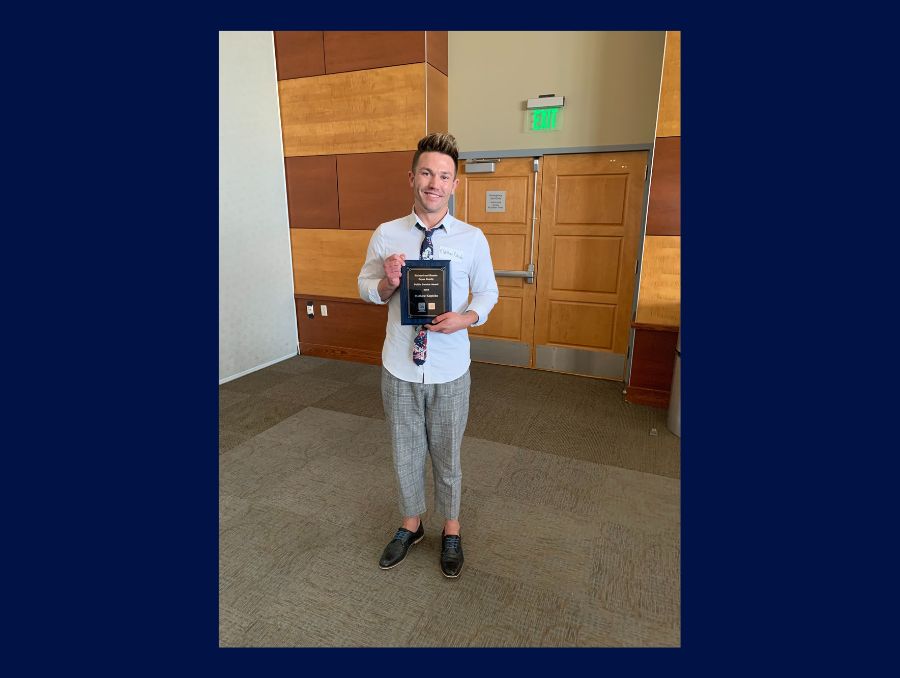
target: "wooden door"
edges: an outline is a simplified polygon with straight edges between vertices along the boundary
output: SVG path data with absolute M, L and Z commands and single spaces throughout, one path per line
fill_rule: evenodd
M 645 150 L 615 153 L 545 156 L 542 169 L 543 181 L 534 331 L 534 367 L 620 380 L 624 378 L 633 299 L 647 156 Z
M 459 184 L 456 190 L 454 216 L 483 230 L 488 241 L 495 271 L 526 271 L 532 259 L 537 263 L 537 250 L 532 254 L 532 218 L 540 213 L 541 205 L 540 190 L 541 172 L 537 173 L 537 197 L 536 212 L 534 199 L 536 175 L 533 158 L 504 158 L 494 163 L 495 171 L 488 173 L 470 173 L 466 171 L 466 163 L 459 163 Z M 534 367 L 532 342 L 534 329 L 536 285 L 523 278 L 498 276 L 499 299 L 485 325 L 468 329 L 472 347 L 472 358 L 479 361 L 527 367 Z

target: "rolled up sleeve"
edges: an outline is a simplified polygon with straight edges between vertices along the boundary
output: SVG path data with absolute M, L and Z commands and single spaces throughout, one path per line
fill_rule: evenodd
M 383 238 L 380 227 L 373 232 L 368 246 L 365 260 L 358 277 L 358 290 L 361 299 L 376 304 L 383 305 L 388 302 L 381 299 L 378 290 L 378 284 L 384 276 Z

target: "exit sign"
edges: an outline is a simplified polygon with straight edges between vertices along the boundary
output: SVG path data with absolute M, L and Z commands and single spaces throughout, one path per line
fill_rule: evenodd
M 531 115 L 531 124 L 530 129 L 533 131 L 553 131 L 559 129 L 559 125 L 561 121 L 560 108 L 542 108 L 529 111 Z

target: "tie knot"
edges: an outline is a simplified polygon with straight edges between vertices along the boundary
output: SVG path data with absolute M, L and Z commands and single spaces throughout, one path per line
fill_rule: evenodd
M 439 228 L 443 228 L 443 224 L 440 225 L 430 230 L 426 230 L 422 225 L 417 222 L 416 227 L 425 233 L 425 235 L 421 244 L 420 253 L 421 258 L 425 260 L 430 260 L 434 258 L 433 253 L 433 247 L 431 239 L 433 232 Z

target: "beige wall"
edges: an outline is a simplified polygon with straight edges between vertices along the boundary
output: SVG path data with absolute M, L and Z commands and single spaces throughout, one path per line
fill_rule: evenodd
M 449 131 L 457 137 L 461 151 L 508 150 L 636 144 L 651 144 L 654 140 L 665 37 L 665 31 L 641 32 L 619 32 L 449 31 Z M 524 125 L 524 101 L 551 93 L 566 97 L 561 130 L 550 132 L 526 131 Z

